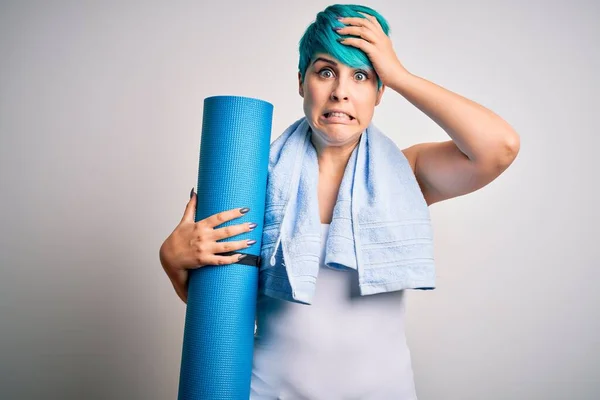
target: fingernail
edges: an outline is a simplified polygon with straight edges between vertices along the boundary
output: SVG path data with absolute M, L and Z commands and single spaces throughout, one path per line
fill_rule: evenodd
M 193 196 L 194 190 L 193 186 L 190 192 L 190 200 Z
M 241 207 L 240 212 L 243 214 L 247 213 L 250 209 L 251 208 L 244 207 L 246 208 L 242 208 Z
M 250 223 L 249 225 L 249 229 L 252 230 L 256 228 L 257 224 L 255 223 Z
M 248 246 L 252 245 L 252 244 L 256 243 L 256 240 L 248 240 L 247 242 Z
M 238 257 L 238 261 L 246 257 L 248 255 L 246 254 L 242 254 Z

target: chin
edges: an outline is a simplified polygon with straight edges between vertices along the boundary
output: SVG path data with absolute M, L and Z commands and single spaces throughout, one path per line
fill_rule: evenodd
M 343 125 L 327 125 L 322 127 L 320 126 L 312 127 L 314 134 L 316 130 L 317 135 L 330 146 L 340 146 L 345 145 L 357 139 L 357 137 L 361 134 L 363 130 L 357 131 L 356 127 L 347 126 Z

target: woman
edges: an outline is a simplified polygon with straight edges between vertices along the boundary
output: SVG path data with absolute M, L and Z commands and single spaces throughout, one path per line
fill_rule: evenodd
M 402 150 L 427 205 L 472 192 L 488 184 L 502 173 L 514 160 L 519 150 L 519 136 L 504 120 L 486 108 L 407 71 L 394 52 L 387 23 L 381 15 L 368 7 L 351 5 L 333 5 L 318 14 L 315 22 L 308 27 L 300 43 L 299 94 L 304 100 L 304 113 L 310 128 L 310 142 L 316 151 L 318 162 L 318 209 L 322 230 L 322 251 L 347 165 L 387 87 L 396 91 L 436 122 L 452 139 L 437 143 L 421 143 Z M 395 290 L 373 296 L 358 296 L 356 270 L 335 271 L 320 263 L 319 288 L 310 307 L 259 294 L 257 306 L 257 324 L 251 398 L 334 399 L 416 399 L 410 357 L 404 334 L 404 290 Z M 161 262 L 179 297 L 185 302 L 188 270 L 206 265 L 226 265 L 238 261 L 237 256 L 222 256 L 218 253 L 245 249 L 253 244 L 247 241 L 217 242 L 252 230 L 256 225 L 249 223 L 214 229 L 221 224 L 242 216 L 247 209 L 228 210 L 194 223 L 196 200 L 193 190 L 181 222 L 161 246 L 160 255 Z

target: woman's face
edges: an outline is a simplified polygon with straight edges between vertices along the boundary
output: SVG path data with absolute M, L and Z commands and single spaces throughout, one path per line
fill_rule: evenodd
M 364 69 L 350 68 L 332 57 L 322 53 L 318 53 L 313 58 L 305 74 L 305 78 L 303 83 L 299 72 L 299 91 L 304 100 L 304 112 L 313 132 L 313 138 L 317 140 L 324 146 L 342 146 L 357 141 L 360 135 L 370 123 L 374 112 L 374 107 L 379 104 L 385 88 L 383 85 L 378 92 L 376 75 L 372 69 Z M 334 113 L 334 109 L 342 114 Z

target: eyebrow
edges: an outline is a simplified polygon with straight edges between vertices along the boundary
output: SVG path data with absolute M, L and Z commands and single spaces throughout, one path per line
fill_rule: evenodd
M 330 64 L 335 66 L 339 65 L 337 63 L 333 61 L 322 57 L 319 57 L 312 62 L 313 65 L 319 61 L 322 61 Z

